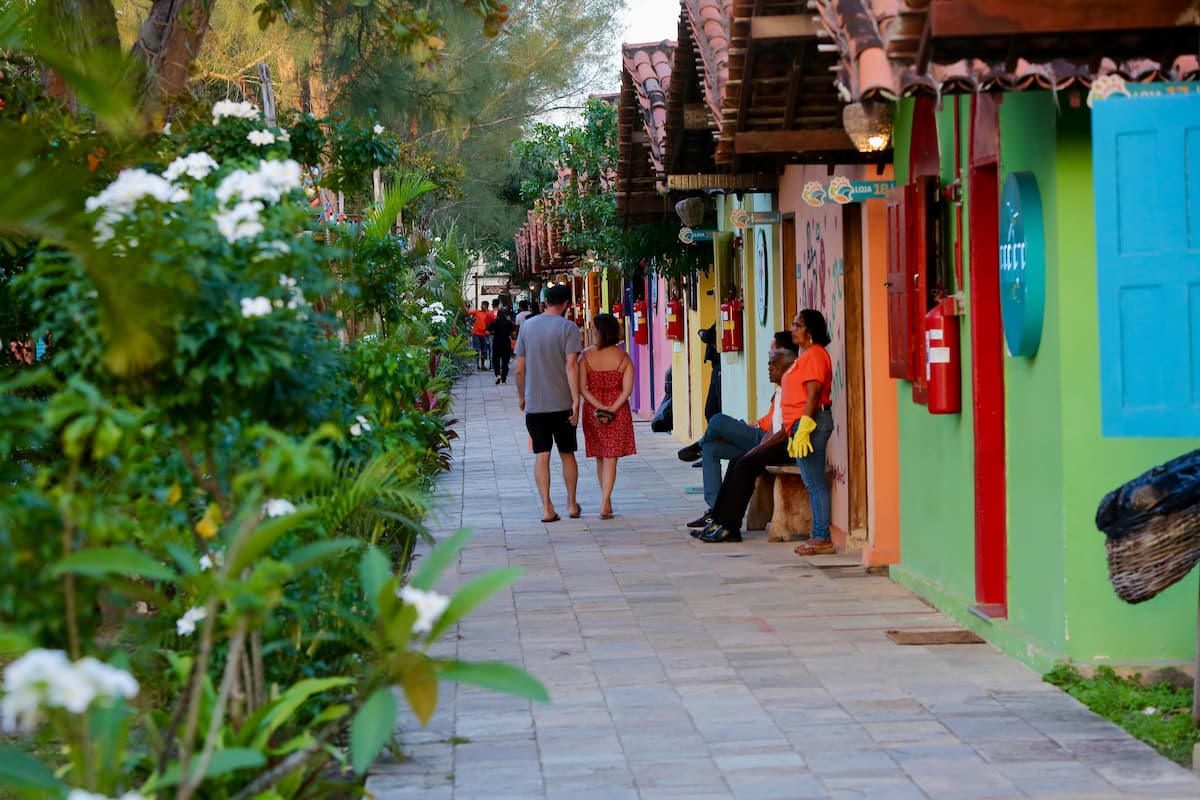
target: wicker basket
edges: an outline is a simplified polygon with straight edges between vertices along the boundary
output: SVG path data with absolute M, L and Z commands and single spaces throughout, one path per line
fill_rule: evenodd
M 1118 596 L 1128 603 L 1135 604 L 1148 600 L 1186 576 L 1200 559 L 1200 502 L 1181 510 L 1155 517 L 1138 530 L 1118 538 L 1109 538 L 1106 543 L 1107 557 L 1111 582 Z

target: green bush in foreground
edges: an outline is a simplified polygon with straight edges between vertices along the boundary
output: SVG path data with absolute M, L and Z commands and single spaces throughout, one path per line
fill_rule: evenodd
M 1061 688 L 1096 713 L 1112 721 L 1165 756 L 1185 766 L 1191 766 L 1194 743 L 1200 742 L 1200 728 L 1191 720 L 1192 688 L 1178 687 L 1166 682 L 1147 686 L 1141 685 L 1140 676 L 1125 678 L 1118 675 L 1110 667 L 1100 666 L 1093 678 L 1085 678 L 1072 666 L 1063 663 L 1044 675 L 1044 681 Z

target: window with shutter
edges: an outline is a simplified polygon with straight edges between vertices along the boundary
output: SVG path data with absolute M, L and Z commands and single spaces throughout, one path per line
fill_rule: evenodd
M 1200 213 L 1200 94 L 1134 98 L 1115 98 L 1096 103 L 1092 111 L 1093 159 L 1097 251 L 1102 427 L 1104 436 L 1147 437 L 1200 437 Z
M 887 287 L 888 309 L 889 375 L 894 378 L 912 380 L 912 368 L 910 322 L 908 264 L 908 232 L 906 222 L 905 187 L 899 187 L 890 194 L 887 203 Z

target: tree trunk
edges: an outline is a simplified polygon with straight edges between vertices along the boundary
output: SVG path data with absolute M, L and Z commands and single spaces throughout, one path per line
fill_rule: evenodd
M 133 51 L 146 65 L 147 73 L 143 96 L 143 111 L 149 116 L 165 107 L 172 99 L 181 95 L 187 87 L 193 63 L 199 51 L 209 26 L 214 0 L 154 0 L 147 18 L 133 47 Z

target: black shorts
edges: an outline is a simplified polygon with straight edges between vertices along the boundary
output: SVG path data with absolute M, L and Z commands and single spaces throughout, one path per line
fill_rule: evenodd
M 532 440 L 532 447 L 535 454 L 550 451 L 555 445 L 560 454 L 574 453 L 578 448 L 576 427 L 570 423 L 571 411 L 565 410 L 545 413 L 527 413 L 525 418 L 527 430 Z

